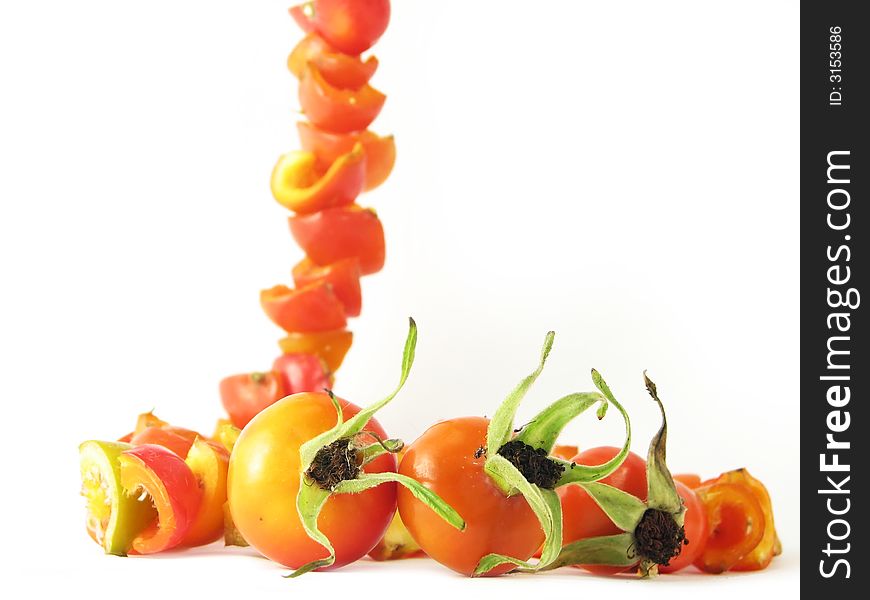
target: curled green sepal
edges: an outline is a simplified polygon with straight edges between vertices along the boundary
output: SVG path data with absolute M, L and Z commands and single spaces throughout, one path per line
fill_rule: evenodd
M 647 505 L 636 497 L 615 487 L 597 482 L 579 484 L 593 499 L 606 514 L 615 525 L 625 532 L 633 532 L 647 509 Z
M 683 529 L 685 510 L 666 464 L 667 423 L 664 408 L 657 394 L 656 385 L 644 374 L 647 390 L 659 406 L 662 417 L 662 425 L 651 441 L 647 460 L 648 498 L 646 503 L 625 492 L 602 483 L 579 483 L 616 525 L 626 533 L 618 535 L 590 538 L 566 545 L 556 560 L 548 568 L 571 564 L 602 564 L 618 566 L 630 566 L 636 564 L 642 577 L 649 577 L 658 573 L 658 564 L 665 564 L 678 554 L 685 537 Z M 599 375 L 595 385 L 613 402 L 612 395 Z M 662 527 L 661 513 L 668 514 L 673 521 L 672 527 Z
M 647 468 L 648 494 L 647 502 L 650 507 L 674 514 L 682 511 L 682 502 L 679 496 L 673 479 L 666 463 L 667 421 L 663 405 L 657 394 L 656 386 L 644 371 L 644 381 L 648 392 L 660 409 L 662 418 L 662 425 L 652 440 L 648 451 Z M 682 526 L 682 514 L 677 522 Z
M 554 402 L 535 416 L 530 423 L 526 425 L 518 435 L 514 438 L 534 448 L 544 449 L 548 455 L 552 450 L 560 433 L 568 423 L 596 403 L 601 403 L 596 415 L 599 419 L 603 418 L 607 408 L 607 399 L 599 393 L 595 392 L 571 393 Z
M 522 400 L 532 385 L 541 373 L 554 341 L 555 332 L 551 331 L 546 334 L 537 368 L 528 376 L 523 379 L 508 395 L 499 407 L 490 422 L 487 431 L 487 456 L 494 456 L 503 445 L 510 440 L 513 434 L 513 426 L 515 414 Z
M 517 558 L 499 554 L 489 554 L 481 558 L 473 575 L 482 575 L 496 567 L 506 563 L 532 571 L 539 569 L 556 559 L 559 554 L 562 542 L 562 526 L 561 503 L 555 491 L 543 489 L 527 481 L 517 468 L 502 456 L 496 454 L 487 459 L 485 468 L 488 473 L 507 483 L 524 497 L 538 519 L 545 536 L 540 560 L 536 565 Z
M 300 485 L 296 500 L 296 508 L 303 527 L 310 538 L 323 546 L 328 553 L 328 557 L 307 563 L 284 577 L 294 578 L 310 571 L 332 565 L 335 560 L 335 551 L 328 537 L 318 529 L 317 522 L 322 509 L 331 494 L 330 492 L 321 488 L 303 473 L 300 477 Z
M 518 572 L 548 571 L 565 566 L 579 564 L 589 564 L 630 567 L 638 562 L 633 547 L 633 536 L 629 533 L 620 534 L 583 539 L 566 545 L 562 549 L 557 558 L 547 565 L 536 569 L 519 568 Z
M 333 493 L 340 494 L 351 493 L 349 494 L 359 493 L 387 482 L 395 482 L 405 487 L 417 498 L 453 527 L 461 531 L 465 529 L 466 524 L 462 517 L 438 495 L 415 480 L 404 475 L 392 472 L 380 472 L 378 473 L 362 473 L 355 479 L 342 481 L 333 489 Z
M 312 570 L 328 566 L 334 563 L 335 557 L 334 550 L 328 538 L 318 529 L 317 520 L 324 504 L 332 492 L 323 489 L 306 475 L 318 452 L 323 448 L 341 439 L 347 439 L 349 444 L 375 413 L 394 398 L 404 385 L 413 364 L 417 337 L 417 328 L 413 318 L 409 318 L 409 330 L 404 347 L 400 380 L 394 391 L 381 401 L 376 402 L 361 410 L 347 421 L 343 421 L 342 407 L 332 393 L 328 392 L 336 411 L 337 419 L 335 426 L 300 446 L 300 483 L 296 503 L 297 512 L 305 530 L 310 538 L 323 546 L 329 554 L 326 558 L 313 561 L 302 566 L 288 576 L 295 577 Z M 378 444 L 385 451 L 389 451 L 389 445 L 398 446 L 392 439 Z M 364 462 L 367 457 L 365 450 L 362 457 Z
M 580 465 L 558 459 L 554 459 L 565 467 L 556 487 L 574 483 L 587 483 L 597 481 L 613 473 L 623 462 L 630 451 L 631 441 L 631 425 L 629 416 L 625 409 L 615 398 L 606 382 L 597 370 L 592 369 L 592 378 L 593 382 L 610 404 L 614 405 L 623 417 L 625 428 L 625 439 L 619 453 L 608 461 L 599 465 Z
M 385 454 L 395 454 L 400 452 L 404 448 L 404 443 L 401 439 L 393 438 L 385 440 L 380 439 L 374 432 L 364 432 L 358 436 L 367 435 L 372 437 L 377 441 L 367 445 L 358 445 L 354 441 L 353 446 L 361 453 L 361 466 L 365 466 L 374 460 Z
M 337 408 L 338 420 L 335 426 L 329 430 L 311 439 L 300 447 L 301 472 L 308 470 L 318 451 L 341 438 L 350 437 L 360 432 L 371 417 L 380 409 L 391 401 L 399 392 L 407 379 L 414 360 L 417 337 L 417 328 L 413 318 L 409 318 L 409 331 L 404 347 L 400 380 L 394 391 L 387 397 L 366 407 L 349 420 L 342 422 L 340 407 Z

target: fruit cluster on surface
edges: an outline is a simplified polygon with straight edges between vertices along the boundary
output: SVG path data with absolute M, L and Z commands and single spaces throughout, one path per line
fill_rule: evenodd
M 706 481 L 695 475 L 671 475 L 666 463 L 667 418 L 655 384 L 644 373 L 644 384 L 662 419 L 645 458 L 631 452 L 632 430 L 629 415 L 598 371 L 592 370 L 593 391 L 571 392 L 548 405 L 525 425 L 515 429 L 514 417 L 523 399 L 542 372 L 554 340 L 553 331 L 546 335 L 537 367 L 513 388 L 489 418 L 474 415 L 435 423 L 410 445 L 389 436 L 374 415 L 400 393 L 415 359 L 418 327 L 411 319 L 397 387 L 383 399 L 362 407 L 333 395 L 332 380 L 353 340 L 346 320 L 361 313 L 360 277 L 382 269 L 385 253 L 383 228 L 375 212 L 355 204 L 359 195 L 383 183 L 396 160 L 394 140 L 368 131 L 386 98 L 368 83 L 379 65 L 375 56 L 362 57 L 387 28 L 390 12 L 389 0 L 316 0 L 289 10 L 306 35 L 288 57 L 288 68 L 299 80 L 299 102 L 308 121 L 297 123 L 302 149 L 280 156 L 270 181 L 275 200 L 291 211 L 290 231 L 307 256 L 292 269 L 293 287 L 277 285 L 260 293 L 263 310 L 287 334 L 279 342 L 282 352 L 269 371 L 231 376 L 220 382 L 221 399 L 230 419 L 220 421 L 211 437 L 167 423 L 150 412 L 139 415 L 134 430 L 115 441 L 86 441 L 79 448 L 87 533 L 108 555 L 149 554 L 224 540 L 225 545 L 246 545 L 292 570 L 291 576 L 341 567 L 367 555 L 381 561 L 424 555 L 466 576 L 493 576 L 513 572 L 538 572 L 571 565 L 604 575 L 635 571 L 646 577 L 694 566 L 707 573 L 764 569 L 781 550 L 768 491 L 743 468 Z M 565 425 L 592 409 L 601 420 L 613 406 L 626 427 L 622 445 L 583 449 L 557 443 Z

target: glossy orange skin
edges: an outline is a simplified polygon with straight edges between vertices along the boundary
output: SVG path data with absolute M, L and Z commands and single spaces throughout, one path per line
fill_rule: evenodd
M 471 575 L 481 558 L 491 553 L 499 553 L 525 560 L 531 557 L 544 541 L 544 534 L 536 517 L 521 494 L 507 498 L 484 471 L 486 456 L 474 457 L 478 448 L 486 446 L 486 432 L 490 420 L 482 417 L 464 417 L 441 422 L 432 426 L 408 448 L 400 466 L 400 473 L 415 479 L 438 494 L 462 516 L 467 528 L 461 532 L 450 526 L 404 488 L 400 488 L 398 504 L 401 518 L 410 533 L 426 554 L 446 566 L 465 575 Z M 487 575 L 498 575 L 511 570 L 512 566 L 502 565 L 490 571 Z
M 294 282 L 297 288 L 302 288 L 314 283 L 325 282 L 331 286 L 333 292 L 343 305 L 346 316 L 351 317 L 360 316 L 362 300 L 360 281 L 361 274 L 358 260 L 354 258 L 344 259 L 322 267 L 315 264 L 309 258 L 305 258 L 294 266 L 292 271 Z
M 328 555 L 322 547 L 307 536 L 298 517 L 295 503 L 299 484 L 299 447 L 315 436 L 333 427 L 336 421 L 336 412 L 326 393 L 300 393 L 285 398 L 257 415 L 242 432 L 234 447 L 231 457 L 228 484 L 229 505 L 233 522 L 246 541 L 265 556 L 290 568 L 295 568 Z M 396 507 L 396 487 L 394 483 L 387 483 L 358 494 L 333 495 L 327 501 L 319 517 L 319 528 L 330 540 L 337 552 L 333 569 L 360 559 L 375 546 L 387 529 Z M 396 460 L 391 454 L 385 454 L 365 466 L 365 472 L 379 472 L 396 471 Z M 387 440 L 387 434 L 375 420 L 371 419 L 364 428 Z M 357 413 L 360 408 L 340 399 L 345 420 Z
M 285 331 L 306 333 L 341 329 L 346 326 L 346 319 L 343 305 L 326 282 L 319 282 L 295 290 L 279 285 L 261 292 L 260 299 L 263 310 L 271 320 Z M 310 216 L 315 217 L 321 213 Z
M 365 181 L 363 189 L 369 191 L 377 187 L 385 181 L 394 167 L 396 156 L 395 140 L 392 135 L 382 137 L 368 130 L 341 134 L 332 133 L 321 129 L 305 121 L 299 121 L 297 127 L 302 148 L 315 154 L 322 168 L 326 168 L 339 157 L 351 151 L 357 142 L 361 144 L 366 157 L 365 164 Z
M 334 47 L 345 54 L 358 54 L 373 46 L 387 28 L 390 18 L 390 0 L 313 0 L 311 3 L 312 9 L 310 18 L 314 28 Z
M 304 70 L 300 82 L 298 92 L 301 109 L 308 119 L 319 128 L 336 133 L 344 133 L 365 130 L 379 114 L 387 97 L 368 84 L 356 89 L 341 89 L 330 84 L 313 64 L 309 63 Z
M 680 481 L 675 481 L 677 491 L 686 509 L 684 521 L 685 536 L 689 543 L 683 545 L 681 553 L 670 561 L 668 566 L 659 565 L 658 569 L 660 573 L 672 573 L 680 570 L 692 564 L 703 553 L 709 534 L 707 516 L 703 505 L 693 490 Z
M 775 555 L 779 554 L 778 539 L 774 524 L 772 504 L 769 494 L 765 486 L 757 479 L 751 476 L 746 469 L 737 469 L 722 474 L 718 478 L 703 483 L 706 485 L 725 482 L 744 485 L 752 492 L 761 507 L 764 514 L 765 527 L 763 537 L 753 550 L 743 557 L 731 568 L 735 571 L 750 571 L 764 569 L 769 565 Z
M 137 489 L 140 485 L 148 492 L 159 517 L 132 542 L 132 550 L 139 554 L 150 554 L 170 549 L 180 544 L 192 525 L 199 509 L 202 493 L 194 475 L 182 458 L 162 445 L 146 444 L 124 451 L 119 458 L 121 466 L 121 484 L 131 493 L 138 493 Z
M 318 355 L 326 364 L 330 372 L 334 373 L 338 370 L 352 344 L 353 338 L 353 332 L 344 329 L 330 331 L 304 334 L 300 333 L 292 333 L 277 341 L 281 350 L 284 354 L 299 353 L 309 353 Z
M 254 416 L 286 395 L 282 377 L 278 374 L 273 372 L 259 372 L 229 376 L 220 381 L 219 388 L 222 405 L 227 412 L 233 425 L 242 429 Z
M 311 63 L 320 71 L 326 81 L 337 88 L 348 89 L 357 89 L 368 83 L 378 67 L 377 57 L 371 56 L 364 61 L 358 56 L 352 56 L 340 53 L 330 46 L 317 33 L 308 33 L 296 46 L 288 57 L 288 70 L 299 79 L 302 75 L 306 64 Z
M 311 215 L 296 215 L 289 218 L 289 222 L 291 233 L 298 244 L 315 264 L 325 266 L 347 258 L 356 258 L 359 262 L 360 270 L 363 275 L 375 273 L 383 268 L 385 257 L 385 241 L 382 223 L 373 211 L 352 205 L 347 207 L 327 209 Z M 343 328 L 343 324 L 331 328 L 336 329 Z
M 586 492 L 579 485 L 569 485 L 557 489 L 562 504 L 563 520 L 563 545 L 586 538 L 618 534 L 622 532 Z M 625 491 L 644 501 L 647 494 L 646 463 L 639 455 L 630 452 L 620 467 L 601 482 Z M 578 464 L 591 465 L 602 464 L 619 454 L 620 448 L 605 446 L 587 449 L 570 459 Z M 591 572 L 601 574 L 612 574 L 627 570 L 632 567 L 617 567 L 602 565 L 578 565 Z
M 707 515 L 709 536 L 704 550 L 694 563 L 701 570 L 710 573 L 722 573 L 734 567 L 740 559 L 749 554 L 761 541 L 765 532 L 765 519 L 763 509 L 750 488 L 740 483 L 721 482 L 702 486 L 695 490 L 705 509 Z

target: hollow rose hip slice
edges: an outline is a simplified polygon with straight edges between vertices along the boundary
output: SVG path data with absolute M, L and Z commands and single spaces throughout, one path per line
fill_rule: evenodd
M 179 545 L 189 547 L 207 544 L 219 539 L 224 534 L 224 505 L 227 499 L 226 487 L 229 458 L 229 451 L 217 442 L 198 438 L 194 443 L 185 460 L 196 479 L 202 492 L 200 506 L 193 522 Z
M 230 454 L 237 440 L 241 430 L 229 420 L 225 419 L 218 419 L 211 439 L 219 444 L 226 449 Z
M 166 448 L 174 452 L 181 458 L 185 458 L 193 443 L 193 440 L 178 433 L 161 427 L 152 426 L 146 428 L 140 432 L 133 435 L 130 442 L 133 446 L 139 446 L 147 444 L 155 444 Z
M 305 121 L 299 121 L 297 127 L 301 144 L 303 149 L 314 153 L 317 157 L 320 168 L 326 168 L 340 156 L 351 151 L 357 143 L 361 144 L 366 156 L 364 190 L 369 191 L 377 187 L 385 181 L 392 171 L 396 158 L 396 148 L 394 136 L 380 136 L 368 130 L 341 134 L 328 132 Z
M 343 305 L 326 282 L 318 282 L 295 290 L 281 285 L 262 291 L 260 295 L 261 306 L 269 318 L 277 325 L 288 332 L 298 332 L 305 333 L 340 329 L 346 326 L 346 318 Z M 311 216 L 315 218 L 322 212 Z
M 339 88 L 358 88 L 368 83 L 378 67 L 377 57 L 371 56 L 364 61 L 357 55 L 354 56 L 340 53 L 330 46 L 318 35 L 312 32 L 305 36 L 296 46 L 288 57 L 288 70 L 298 78 L 302 76 L 305 66 L 312 62 L 330 84 Z
M 765 530 L 765 517 L 761 506 L 751 489 L 742 484 L 728 483 L 715 483 L 695 489 L 696 493 L 704 506 L 707 515 L 709 536 L 703 552 L 694 563 L 701 570 L 711 573 L 721 573 L 730 569 L 742 558 L 751 552 L 763 538 Z
M 237 428 L 243 428 L 254 416 L 286 395 L 282 377 L 278 374 L 273 372 L 256 372 L 235 375 L 224 378 L 219 385 L 221 400 L 224 408 L 227 412 L 233 425 Z M 215 435 L 226 435 L 228 430 L 219 427 Z
M 295 285 L 299 289 L 318 282 L 324 282 L 330 285 L 333 292 L 341 302 L 348 317 L 360 316 L 362 299 L 360 283 L 361 274 L 358 260 L 354 258 L 344 259 L 325 266 L 317 266 L 310 258 L 305 258 L 294 266 L 292 272 Z
M 132 448 L 129 444 L 118 442 L 86 441 L 79 446 L 82 485 L 81 494 L 86 500 L 87 519 L 86 524 L 89 535 L 109 554 L 124 556 L 129 552 L 134 539 L 155 517 L 154 509 L 150 503 L 142 501 L 126 493 L 121 483 L 119 457 L 121 453 Z
M 365 130 L 379 114 L 387 97 L 368 84 L 356 89 L 341 89 L 329 84 L 313 64 L 309 63 L 304 69 L 299 86 L 299 100 L 302 111 L 309 120 L 318 127 L 334 133 L 344 133 Z
M 738 571 L 747 571 L 764 569 L 769 565 L 775 555 L 780 553 L 781 549 L 777 547 L 778 539 L 774 524 L 772 503 L 767 489 L 760 481 L 749 474 L 748 470 L 741 468 L 724 473 L 711 482 L 704 483 L 728 483 L 743 484 L 752 491 L 759 503 L 764 514 L 764 534 L 760 542 L 747 554 L 740 559 L 731 569 Z
M 353 333 L 345 329 L 339 329 L 331 331 L 308 333 L 290 333 L 278 342 L 281 351 L 286 354 L 302 353 L 307 354 L 316 354 L 325 362 L 329 371 L 333 373 L 338 370 L 352 344 L 353 338 Z
M 311 151 L 295 151 L 284 154 L 278 160 L 273 170 L 270 185 L 273 196 L 281 205 L 299 214 L 307 214 L 326 208 L 351 204 L 363 190 L 366 174 L 366 157 L 362 144 L 356 144 L 346 153 L 336 157 L 334 161 L 322 170 L 318 169 L 317 158 Z
M 297 215 L 289 218 L 291 234 L 312 261 L 319 266 L 328 265 L 344 259 L 357 258 L 362 275 L 372 274 L 379 271 L 383 267 L 385 259 L 385 241 L 382 223 L 374 211 L 352 205 L 345 207 L 328 209 L 309 215 Z M 339 329 L 345 326 L 344 322 L 330 328 Z M 331 329 L 325 326 L 322 330 Z
M 140 554 L 151 554 L 175 547 L 181 542 L 195 520 L 200 504 L 202 493 L 196 478 L 184 460 L 172 451 L 157 445 L 148 444 L 123 451 L 119 457 L 121 484 L 129 494 L 151 502 L 156 513 L 156 517 L 151 524 L 138 534 L 132 542 L 132 550 Z

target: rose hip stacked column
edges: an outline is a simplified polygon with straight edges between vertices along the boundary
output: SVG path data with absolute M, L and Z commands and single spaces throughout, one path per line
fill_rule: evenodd
M 380 136 L 367 129 L 383 107 L 386 97 L 368 83 L 379 65 L 376 56 L 361 57 L 381 36 L 390 20 L 389 0 L 316 0 L 290 9 L 290 14 L 306 34 L 288 56 L 288 70 L 299 79 L 299 103 L 306 120 L 297 124 L 301 147 L 280 157 L 272 172 L 271 189 L 275 199 L 292 213 L 289 219 L 290 233 L 307 255 L 292 268 L 293 287 L 281 283 L 260 293 L 263 312 L 286 333 L 278 342 L 283 354 L 276 359 L 270 371 L 237 375 L 223 379 L 220 386 L 222 402 L 234 426 L 242 427 L 259 412 L 287 394 L 329 388 L 354 336 L 347 328 L 347 318 L 359 316 L 361 309 L 360 277 L 379 271 L 384 265 L 385 247 L 383 227 L 374 210 L 358 205 L 358 196 L 381 185 L 391 172 L 396 154 L 393 136 Z

